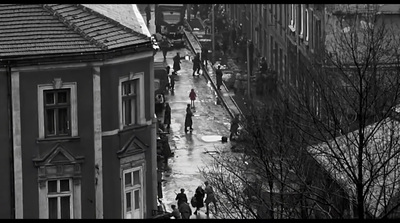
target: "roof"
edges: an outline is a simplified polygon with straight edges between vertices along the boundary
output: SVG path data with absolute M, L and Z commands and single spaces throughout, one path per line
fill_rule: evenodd
M 400 4 L 385 4 L 381 6 L 378 10 L 380 13 L 387 14 L 400 14 Z
M 379 123 L 375 123 L 364 128 L 364 131 L 367 143 L 363 151 L 363 183 L 370 186 L 368 191 L 364 187 L 365 199 L 365 207 L 367 211 L 376 217 L 381 216 L 384 212 L 386 207 L 390 205 L 388 201 L 400 191 L 400 155 L 399 151 L 400 145 L 400 123 L 390 118 L 387 118 Z M 327 171 L 335 179 L 344 187 L 351 196 L 356 197 L 356 186 L 352 178 L 349 177 L 351 171 L 357 174 L 358 138 L 358 131 L 354 131 L 331 140 L 331 141 L 308 147 L 310 153 Z
M 400 14 L 400 4 L 328 4 L 327 3 L 326 8 L 328 12 L 343 14 L 360 13 L 361 13 L 378 10 L 376 11 L 380 14 Z
M 109 16 L 105 14 L 100 10 L 93 10 L 83 5 L 77 4 L 0 4 L 0 57 L 33 56 L 31 55 L 52 54 L 77 53 L 101 51 L 113 49 L 150 42 L 150 38 L 146 35 L 138 31 L 137 24 L 130 22 L 126 19 L 117 20 L 114 16 Z M 137 15 L 128 11 L 120 11 L 120 18 L 133 17 Z M 105 5 L 97 8 L 106 8 L 111 7 L 114 5 Z M 131 21 L 136 19 L 130 18 Z
M 106 15 L 110 18 L 135 31 L 143 34 L 150 37 L 150 33 L 138 9 L 137 8 L 136 4 L 81 4 L 84 6 L 104 15 Z

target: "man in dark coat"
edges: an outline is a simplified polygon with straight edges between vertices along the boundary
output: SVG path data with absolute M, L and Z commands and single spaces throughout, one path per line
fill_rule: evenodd
M 185 124 L 185 132 L 186 134 L 188 130 L 187 129 L 189 126 L 190 130 L 191 131 L 193 130 L 192 125 L 192 118 L 193 114 L 190 107 L 192 105 L 188 104 L 187 105 L 186 111 Z
M 163 36 L 161 41 L 160 43 L 160 47 L 162 51 L 164 60 L 166 60 L 166 56 L 168 51 L 171 47 L 171 43 L 170 42 L 167 38 L 166 36 Z
M 216 72 L 216 79 L 217 89 L 220 90 L 221 90 L 220 88 L 222 84 L 222 78 L 223 74 L 221 68 L 220 70 L 220 65 L 218 65 Z
M 196 76 L 195 75 L 196 70 L 198 75 L 199 74 L 200 68 L 200 53 L 196 53 L 196 54 L 193 60 L 193 72 L 192 76 Z
M 232 118 L 230 129 L 230 133 L 229 140 L 232 141 L 233 136 L 236 135 L 237 137 L 238 133 L 237 133 L 239 126 L 239 116 L 237 113 L 233 119 Z
M 197 214 L 200 209 L 200 208 L 204 207 L 204 201 L 205 193 L 204 189 L 200 186 L 199 185 L 195 192 L 195 195 L 194 195 L 196 199 L 196 211 L 194 213 L 196 216 Z
M 169 132 L 171 121 L 171 108 L 168 102 L 165 103 L 164 119 L 164 124 L 167 125 L 166 127 Z
M 205 47 L 204 46 L 201 50 L 201 64 L 205 65 L 207 68 L 208 54 L 208 49 Z
M 207 180 L 205 183 L 206 186 L 204 190 L 207 196 L 204 202 L 205 202 L 206 206 L 206 214 L 208 217 L 209 213 L 209 204 L 212 203 L 213 203 L 215 209 L 215 213 L 217 213 L 216 199 L 215 196 L 213 189 L 209 184 Z
M 176 219 L 181 219 L 181 215 L 179 211 L 173 203 L 171 206 L 172 210 L 171 215 L 171 217 L 174 217 Z
M 178 51 L 175 57 L 174 55 L 173 62 L 173 71 L 174 69 L 173 73 L 176 74 L 177 74 L 177 70 L 178 72 L 181 68 L 180 66 L 181 60 L 180 62 L 181 58 L 179 53 Z
M 187 202 L 183 202 L 178 208 L 180 213 L 181 213 L 182 220 L 183 219 L 190 219 L 191 214 L 192 216 L 192 211 L 188 203 Z
M 178 194 L 177 195 L 175 200 L 177 200 L 177 204 L 179 208 L 181 204 L 188 201 L 187 198 L 186 194 L 184 193 L 185 191 L 183 188 L 179 190 L 182 191 Z

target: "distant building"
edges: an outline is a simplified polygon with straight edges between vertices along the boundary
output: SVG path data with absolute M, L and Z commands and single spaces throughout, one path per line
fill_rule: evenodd
M 154 117 L 154 92 L 153 49 L 149 32 L 136 6 L 132 4 L 109 5 L 55 4 L 0 4 L 0 105 L 0 143 L 2 147 L 0 154 L 0 173 L 3 177 L 0 182 L 1 218 L 149 218 L 157 206 L 156 139 L 156 121 Z

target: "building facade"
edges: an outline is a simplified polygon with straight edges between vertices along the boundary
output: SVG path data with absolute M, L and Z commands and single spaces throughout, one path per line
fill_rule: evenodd
M 324 26 L 325 10 L 323 4 L 224 4 L 228 16 L 237 28 L 241 23 L 245 34 L 254 44 L 254 58 L 265 57 L 269 67 L 277 73 L 279 81 L 283 84 L 291 84 L 298 87 L 304 86 L 301 76 L 298 71 L 303 67 L 298 65 L 311 64 L 314 56 L 323 49 L 324 37 Z
M 3 125 L 0 129 L 1 144 L 5 146 L 2 152 L 1 171 L 6 177 L 1 186 L 2 207 L 0 218 L 149 218 L 156 206 L 156 121 L 154 117 L 154 91 L 153 48 L 148 31 L 136 5 L 102 5 L 34 4 L 25 5 L 13 4 L 2 4 L 0 8 L 1 49 L 0 54 L 0 100 L 2 104 L 0 112 Z

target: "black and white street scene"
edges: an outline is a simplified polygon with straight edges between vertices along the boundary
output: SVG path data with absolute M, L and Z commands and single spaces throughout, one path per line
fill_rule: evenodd
M 400 4 L 0 4 L 0 186 L 0 218 L 5 219 L 399 219 L 400 212 Z

